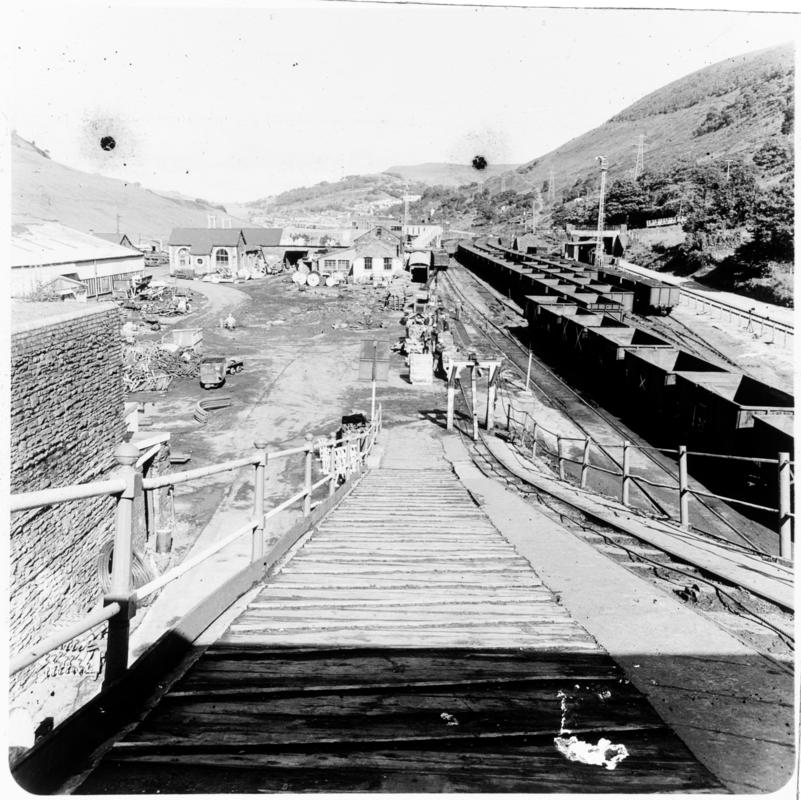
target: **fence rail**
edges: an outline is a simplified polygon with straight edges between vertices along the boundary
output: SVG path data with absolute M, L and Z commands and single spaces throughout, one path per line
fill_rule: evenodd
M 178 473 L 143 480 L 136 470 L 141 454 L 133 444 L 121 444 L 114 453 L 122 475 L 117 479 L 12 495 L 10 505 L 13 512 L 105 495 L 117 497 L 111 586 L 104 598 L 104 605 L 11 658 L 9 668 L 11 675 L 29 666 L 50 652 L 104 623 L 108 624 L 105 671 L 105 683 L 111 683 L 127 671 L 130 621 L 141 601 L 187 573 L 247 533 L 252 535 L 251 561 L 256 562 L 263 554 L 266 522 L 302 500 L 304 517 L 310 516 L 313 492 L 328 484 L 328 497 L 333 495 L 339 480 L 354 472 L 361 471 L 382 427 L 383 410 L 380 403 L 367 430 L 337 439 L 334 434 L 314 445 L 311 434 L 307 435 L 303 446 L 270 452 L 265 441 L 255 441 L 256 452 L 249 456 Z M 252 518 L 223 539 L 142 586 L 132 590 L 133 501 L 144 492 L 185 483 L 212 475 L 241 469 L 247 466 L 253 467 L 254 505 Z M 271 509 L 265 509 L 264 489 L 267 461 L 301 454 L 304 458 L 304 475 L 303 488 Z M 312 481 L 314 449 L 319 452 L 323 476 Z M 338 450 L 343 457 L 334 457 Z
M 566 437 L 537 421 L 530 412 L 515 408 L 508 395 L 504 406 L 507 417 L 507 431 L 514 436 L 516 427 L 520 432 L 521 443 L 525 449 L 529 436 L 531 457 L 535 458 L 541 450 L 557 459 L 557 474 L 563 480 L 567 479 L 565 464 L 573 464 L 581 467 L 579 486 L 586 489 L 591 470 L 620 478 L 620 497 L 623 505 L 630 506 L 630 487 L 641 484 L 677 493 L 679 525 L 683 528 L 690 528 L 689 500 L 693 497 L 715 499 L 777 515 L 780 557 L 792 559 L 794 514 L 791 509 L 791 477 L 794 464 L 788 453 L 779 453 L 777 459 L 757 458 L 691 451 L 682 445 L 677 449 L 639 446 L 627 441 L 620 443 L 598 443 L 590 437 Z M 687 461 L 689 456 L 759 464 L 776 465 L 778 481 L 778 507 L 771 507 L 692 488 L 689 483 Z M 676 484 L 662 483 L 631 473 L 631 452 L 636 451 L 651 451 L 655 450 L 676 455 L 678 459 L 678 480 Z M 613 449 L 622 449 L 623 454 L 621 467 L 612 469 L 591 463 L 592 447 L 603 453 Z M 562 442 L 584 442 L 581 460 L 563 453 Z M 543 434 L 552 437 L 556 444 L 554 449 L 547 447 Z M 505 401 L 501 398 L 502 408 Z
M 728 315 L 729 321 L 738 318 L 746 321 L 745 330 L 755 329 L 758 324 L 760 336 L 765 334 L 766 329 L 771 331 L 772 335 L 771 341 L 775 341 L 775 333 L 782 334 L 784 344 L 788 345 L 794 336 L 794 328 L 792 324 L 772 319 L 752 311 L 744 311 L 728 304 L 714 300 L 694 291 L 682 287 L 680 291 L 682 296 L 698 306 L 705 306 L 718 312 L 719 318 L 723 319 L 724 315 Z

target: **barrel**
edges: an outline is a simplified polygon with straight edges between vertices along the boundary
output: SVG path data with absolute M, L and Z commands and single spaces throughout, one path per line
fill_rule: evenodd
M 330 275 L 326 277 L 325 281 L 325 285 L 330 288 L 334 286 L 337 282 L 335 278 Z
M 300 271 L 293 273 L 292 278 L 293 282 L 299 285 L 306 285 L 306 275 Z
M 309 286 L 314 287 L 318 286 L 320 283 L 320 277 L 319 273 L 315 272 L 310 272 L 306 279 Z

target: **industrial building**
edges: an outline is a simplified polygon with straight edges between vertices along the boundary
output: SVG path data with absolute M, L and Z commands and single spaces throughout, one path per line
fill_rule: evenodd
M 46 287 L 58 278 L 64 277 L 81 282 L 86 286 L 88 298 L 111 294 L 114 280 L 131 279 L 142 275 L 144 270 L 144 255 L 140 252 L 53 222 L 30 222 L 12 223 L 10 254 L 11 263 L 10 280 L 10 293 L 12 297 L 24 297 L 32 295 Z

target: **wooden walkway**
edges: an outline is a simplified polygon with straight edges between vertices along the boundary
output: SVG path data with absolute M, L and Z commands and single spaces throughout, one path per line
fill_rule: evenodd
M 133 732 L 114 745 L 80 789 L 80 793 L 338 791 L 604 792 L 721 791 L 721 787 L 665 725 L 612 661 L 558 603 L 525 559 L 500 535 L 453 474 L 436 439 L 394 429 L 382 467 L 369 473 L 281 570 L 250 601 L 246 609 Z M 596 744 L 602 736 L 627 748 L 628 756 L 613 769 L 567 760 L 554 743 L 561 734 Z

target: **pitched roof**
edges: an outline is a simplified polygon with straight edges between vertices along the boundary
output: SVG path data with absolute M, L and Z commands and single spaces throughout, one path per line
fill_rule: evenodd
M 252 228 L 242 228 L 241 230 L 247 247 L 253 246 L 264 247 L 277 246 L 281 244 L 282 228 L 263 228 L 256 227 Z
M 110 242 L 124 246 L 129 246 L 134 247 L 133 243 L 127 235 L 123 233 L 105 233 L 92 232 L 92 235 Z
M 242 233 L 241 228 L 174 228 L 169 239 L 169 245 L 190 247 L 190 253 L 198 255 L 209 255 L 215 246 L 224 246 L 237 247 Z
M 90 234 L 70 228 L 54 222 L 43 222 L 28 221 L 12 223 L 11 238 L 11 266 L 16 267 L 68 263 L 105 259 L 132 258 L 142 255 L 140 251 L 135 251 Z
M 361 241 L 366 240 L 373 240 L 396 244 L 400 243 L 401 239 L 387 227 L 382 225 L 378 225 L 359 235 L 353 239 L 354 246 Z

